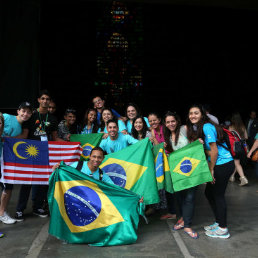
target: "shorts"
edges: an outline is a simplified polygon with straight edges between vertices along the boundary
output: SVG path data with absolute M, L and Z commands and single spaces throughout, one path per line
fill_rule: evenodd
M 0 185 L 2 189 L 2 191 L 7 190 L 12 190 L 13 188 L 13 184 L 4 183 L 0 182 Z M 0 179 L 1 177 L 1 171 L 0 173 Z M 1 170 L 1 166 L 0 168 Z

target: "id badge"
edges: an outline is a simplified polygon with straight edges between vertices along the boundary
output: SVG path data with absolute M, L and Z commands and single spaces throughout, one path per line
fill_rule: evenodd
M 47 135 L 42 135 L 41 137 L 41 141 L 48 141 Z

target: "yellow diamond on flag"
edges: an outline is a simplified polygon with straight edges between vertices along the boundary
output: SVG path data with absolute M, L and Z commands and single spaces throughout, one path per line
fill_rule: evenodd
M 85 180 L 76 180 L 72 181 L 60 181 L 56 182 L 55 187 L 54 197 L 59 206 L 59 210 L 66 224 L 71 232 L 76 233 L 89 231 L 95 229 L 109 226 L 114 224 L 119 223 L 124 221 L 123 217 L 111 201 L 95 183 Z
M 178 173 L 185 176 L 190 176 L 196 168 L 200 162 L 201 161 L 193 158 L 185 157 L 178 163 L 178 164 L 173 171 L 173 172 Z
M 100 165 L 100 168 L 111 178 L 114 183 L 115 184 L 126 189 L 130 190 L 140 178 L 143 174 L 147 168 L 146 166 L 142 166 L 134 163 L 114 158 L 110 158 Z

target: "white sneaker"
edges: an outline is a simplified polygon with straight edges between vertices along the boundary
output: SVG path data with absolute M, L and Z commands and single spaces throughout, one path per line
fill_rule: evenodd
M 3 216 L 0 216 L 0 221 L 1 221 L 5 224 L 13 224 L 17 221 L 16 220 L 10 217 L 7 212 L 4 212 Z

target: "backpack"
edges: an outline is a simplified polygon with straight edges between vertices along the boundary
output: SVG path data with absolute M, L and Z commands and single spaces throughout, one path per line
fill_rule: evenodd
M 224 136 L 224 140 L 226 143 L 227 147 L 226 147 L 220 143 L 217 142 L 217 144 L 221 146 L 230 151 L 231 154 L 233 158 L 238 159 L 245 159 L 247 154 L 247 145 L 244 139 L 241 139 L 240 135 L 235 131 L 230 131 L 224 128 L 223 129 Z
M 76 168 L 77 170 L 81 171 L 81 168 L 82 170 L 84 160 L 79 160 L 77 165 Z M 99 167 L 99 180 L 102 181 L 103 176 L 103 172 Z

